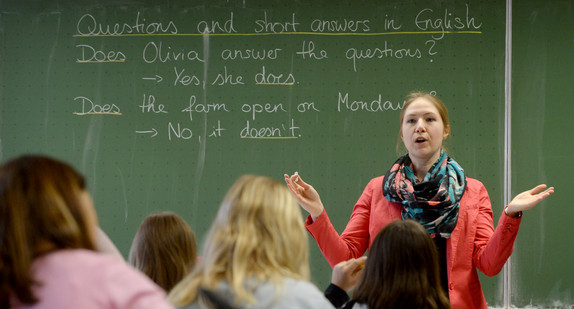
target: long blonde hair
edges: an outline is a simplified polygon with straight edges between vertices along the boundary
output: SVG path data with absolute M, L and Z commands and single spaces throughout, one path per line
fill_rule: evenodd
M 169 295 L 169 300 L 177 306 L 184 306 L 196 300 L 199 288 L 214 290 L 220 281 L 226 281 L 230 286 L 234 294 L 236 303 L 254 303 L 253 291 L 246 287 L 246 280 L 264 281 L 279 285 L 286 277 L 298 280 L 309 280 L 308 245 L 300 209 L 293 197 L 285 185 L 269 177 L 250 175 L 244 175 L 236 181 L 226 194 L 206 239 L 201 260 L 192 273 L 175 286 Z

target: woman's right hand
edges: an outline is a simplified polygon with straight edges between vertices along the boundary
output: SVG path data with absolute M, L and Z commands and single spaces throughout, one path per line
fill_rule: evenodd
M 289 189 L 293 194 L 298 203 L 310 214 L 313 221 L 314 221 L 320 216 L 324 209 L 324 207 L 322 203 L 319 195 L 315 189 L 310 185 L 303 181 L 301 177 L 296 173 L 291 176 L 284 174 L 285 181 Z

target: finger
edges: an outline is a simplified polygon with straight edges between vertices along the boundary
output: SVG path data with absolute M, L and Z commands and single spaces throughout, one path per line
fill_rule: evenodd
M 367 256 L 362 256 L 358 258 L 353 258 L 348 260 L 348 262 L 352 264 L 353 267 L 355 267 L 366 262 Z
M 340 266 L 340 268 L 347 268 L 352 267 L 353 263 L 353 259 L 348 259 L 350 260 L 346 260 L 341 262 L 336 265 L 336 266 Z
M 285 180 L 287 184 L 291 185 L 292 188 L 295 188 L 299 186 L 298 182 L 299 176 L 296 174 L 290 176 L 286 174 L 284 174 Z
M 351 259 L 344 261 L 341 262 L 335 265 L 335 267 L 339 267 L 341 269 L 349 270 L 353 270 L 363 263 L 364 259 L 362 258 L 358 259 L 352 258 Z
M 541 184 L 537 186 L 530 190 L 530 194 L 533 195 L 534 195 L 542 191 L 547 187 L 546 184 Z
M 293 192 L 294 190 L 293 186 L 292 181 L 288 175 L 286 174 L 284 174 L 284 178 L 287 185 L 289 189 Z
M 311 188 L 311 185 L 310 185 L 304 181 L 303 180 L 298 174 L 298 180 L 297 184 L 303 188 L 305 190 L 307 190 Z
M 290 176 L 288 174 L 284 174 L 284 179 L 287 184 L 290 184 L 291 180 Z
M 285 175 L 285 181 L 288 188 L 295 198 L 299 201 L 299 186 L 291 180 L 289 176 L 287 175 Z
M 364 268 L 367 257 L 368 256 L 362 256 L 362 257 L 355 259 L 353 259 L 353 275 L 357 274 L 359 272 Z
M 539 197 L 541 201 L 542 200 L 548 197 L 552 194 L 554 193 L 554 187 L 551 187 L 545 190 L 545 191 L 538 194 L 538 198 Z
M 309 186 L 303 181 L 302 180 L 298 173 L 296 171 L 296 173 L 290 176 L 289 179 L 292 185 L 297 188 L 302 188 L 303 190 L 307 190 Z
M 309 189 L 310 185 L 309 185 L 305 182 L 303 180 L 297 172 L 296 174 L 295 174 L 291 176 L 291 181 L 292 179 L 293 183 L 300 187 L 304 190 L 305 190 Z
M 549 194 L 553 194 L 555 189 L 554 187 L 551 187 L 546 190 Z
M 291 181 L 295 182 L 296 184 L 298 181 L 299 175 L 296 173 L 290 176 Z

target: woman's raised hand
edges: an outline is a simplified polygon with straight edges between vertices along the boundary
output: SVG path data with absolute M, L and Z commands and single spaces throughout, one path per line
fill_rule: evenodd
M 315 189 L 310 185 L 303 181 L 297 172 L 291 176 L 284 174 L 285 181 L 289 189 L 293 194 L 298 203 L 310 214 L 313 221 L 314 221 L 320 216 L 324 209 L 324 207 L 322 203 L 319 195 Z
M 506 210 L 506 214 L 512 217 L 519 212 L 527 210 L 532 208 L 540 202 L 549 196 L 554 193 L 554 187 L 547 188 L 546 184 L 541 184 L 531 189 L 523 192 L 514 197 L 508 206 Z

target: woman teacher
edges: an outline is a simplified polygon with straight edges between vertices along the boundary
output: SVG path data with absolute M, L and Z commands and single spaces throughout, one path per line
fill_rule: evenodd
M 316 190 L 297 175 L 285 175 L 285 181 L 301 206 L 310 214 L 306 221 L 306 227 L 318 244 L 323 254 L 332 267 L 342 261 L 362 256 L 370 246 L 378 232 L 389 223 L 395 220 L 413 219 L 425 227 L 437 246 L 441 268 L 441 283 L 449 297 L 452 308 L 487 308 L 487 306 L 476 269 L 489 276 L 497 275 L 511 254 L 521 220 L 522 212 L 533 207 L 554 192 L 554 188 L 540 185 L 519 194 L 506 206 L 495 230 L 490 199 L 484 186 L 480 181 L 465 176 L 463 170 L 443 149 L 443 141 L 451 134 L 447 109 L 442 101 L 434 95 L 426 92 L 415 92 L 408 96 L 400 115 L 400 137 L 407 150 L 391 167 L 387 173 L 370 181 L 357 202 L 344 232 L 340 236 L 332 225 Z

